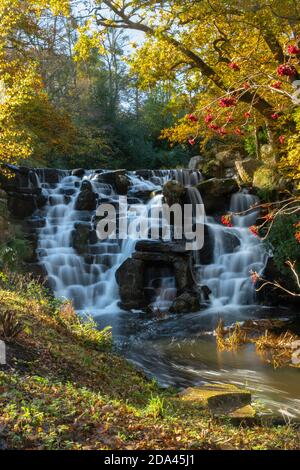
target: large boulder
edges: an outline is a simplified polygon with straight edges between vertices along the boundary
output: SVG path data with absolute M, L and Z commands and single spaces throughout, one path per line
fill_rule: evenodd
M 128 258 L 118 269 L 116 272 L 116 279 L 119 286 L 119 289 L 122 309 L 123 308 L 127 310 L 135 309 L 139 309 L 147 306 L 147 301 L 145 296 L 144 287 L 144 262 L 138 259 Z
M 174 205 L 172 204 L 177 204 L 182 202 L 184 196 L 186 191 L 184 186 L 179 182 L 176 180 L 171 180 L 166 183 L 165 184 L 163 188 L 163 195 L 166 203 L 170 206 Z
M 85 174 L 85 170 L 81 168 L 76 169 L 72 170 L 71 174 L 73 175 L 71 176 L 79 177 L 83 177 Z
M 174 301 L 170 309 L 171 312 L 176 314 L 183 313 L 195 312 L 199 310 L 200 310 L 201 307 L 199 295 L 195 292 L 184 292 L 184 293 L 177 297 Z
M 80 254 L 84 254 L 88 251 L 88 247 L 90 236 L 90 224 L 86 223 L 76 223 L 74 229 L 72 233 L 72 245 L 75 250 Z
M 130 180 L 126 174 L 126 170 L 125 170 L 119 169 L 121 170 L 110 171 L 106 171 L 102 173 L 97 176 L 97 181 L 100 182 L 112 185 L 115 189 L 119 195 L 127 195 L 129 189 L 131 185 L 131 184 Z
M 226 169 L 235 168 L 235 164 L 237 160 L 238 161 L 242 160 L 242 156 L 239 152 L 232 150 L 223 150 L 225 151 L 218 152 L 216 155 L 216 160 Z
M 8 193 L 8 208 L 11 214 L 16 218 L 23 219 L 32 215 L 36 210 L 41 208 L 45 205 L 47 201 L 47 197 L 41 194 L 32 194 L 18 193 L 14 192 L 12 193 Z
M 254 174 L 258 168 L 262 165 L 261 161 L 250 158 L 243 160 L 239 160 L 235 162 L 236 168 L 239 178 L 244 185 L 251 185 L 253 181 Z
M 51 184 L 55 184 L 59 183 L 60 180 L 69 174 L 69 171 L 65 170 L 56 169 L 48 168 L 40 168 L 36 170 L 36 172 L 40 180 L 45 183 Z
M 91 182 L 87 180 L 84 180 L 81 185 L 81 189 L 76 201 L 75 205 L 75 209 L 81 211 L 92 211 L 96 209 L 97 205 L 98 198 L 96 194 L 94 193 Z
M 121 195 L 127 195 L 129 189 L 131 185 L 131 183 L 127 175 L 117 175 L 115 179 L 115 186 L 118 194 Z
M 267 166 L 265 165 L 258 168 L 255 172 L 253 176 L 253 186 L 257 189 L 267 191 L 274 191 L 280 187 L 280 177 L 276 170 L 273 166 Z
M 236 179 L 232 178 L 213 178 L 208 180 L 203 181 L 198 184 L 197 187 L 202 197 L 205 208 L 207 214 L 211 214 L 222 213 L 227 210 L 230 202 L 231 195 L 236 192 L 237 192 L 239 188 Z

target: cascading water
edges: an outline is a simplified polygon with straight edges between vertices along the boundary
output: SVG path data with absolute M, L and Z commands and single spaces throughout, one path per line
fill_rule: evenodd
M 207 217 L 207 224 L 209 236 L 213 244 L 213 260 L 212 264 L 199 266 L 199 271 L 201 282 L 209 287 L 212 293 L 211 298 L 212 307 L 237 307 L 243 305 L 249 305 L 255 303 L 255 291 L 251 281 L 251 270 L 261 272 L 264 267 L 266 260 L 266 253 L 262 244 L 257 237 L 250 232 L 249 227 L 254 224 L 258 216 L 258 210 L 248 210 L 258 202 L 258 198 L 243 191 L 233 195 L 231 200 L 230 211 L 235 214 L 242 213 L 241 215 L 232 215 L 233 227 L 226 227 L 217 222 L 211 217 Z
M 115 277 L 116 269 L 133 253 L 137 240 L 130 232 L 130 222 L 135 218 L 134 211 L 129 210 L 127 214 L 129 228 L 128 237 L 124 241 L 114 240 L 101 241 L 96 238 L 96 234 L 91 222 L 91 211 L 76 210 L 76 201 L 79 194 L 82 181 L 79 177 L 66 175 L 62 173 L 58 184 L 48 184 L 44 182 L 44 174 L 40 171 L 41 186 L 49 201 L 44 210 L 44 214 L 46 222 L 44 227 L 38 229 L 39 235 L 38 253 L 40 261 L 44 266 L 48 275 L 48 282 L 54 291 L 56 296 L 60 298 L 72 299 L 77 310 L 97 314 L 118 311 L 118 289 Z M 162 196 L 154 194 L 161 190 L 165 182 L 172 178 L 176 178 L 183 183 L 187 185 L 195 184 L 201 180 L 201 174 L 197 172 L 191 172 L 187 170 L 170 170 L 162 171 L 158 170 L 147 172 L 146 178 L 135 173 L 128 173 L 131 183 L 131 189 L 128 195 L 129 208 L 134 209 L 136 204 L 142 204 L 142 200 L 138 196 L 142 192 L 151 197 L 144 205 L 148 214 L 153 206 L 162 206 Z M 118 204 L 119 198 L 112 186 L 98 181 L 98 174 L 90 171 L 83 179 L 91 182 L 94 191 L 98 196 L 98 200 Z M 89 253 L 81 256 L 74 248 L 72 242 L 73 229 L 79 224 L 86 227 L 93 239 L 89 248 Z M 170 278 L 166 280 L 162 277 L 162 282 L 154 303 L 161 307 L 166 304 L 166 298 L 175 288 Z M 160 224 L 161 220 L 151 222 Z
M 248 227 L 255 223 L 257 211 L 253 210 L 243 215 L 233 216 L 233 227 L 226 227 L 220 224 L 217 218 L 207 217 L 206 222 L 209 242 L 212 246 L 212 256 L 208 264 L 201 264 L 201 253 L 195 253 L 194 258 L 200 283 L 209 287 L 212 292 L 210 307 L 195 313 L 167 317 L 161 322 L 130 313 L 110 314 L 120 312 L 118 305 L 118 289 L 115 277 L 116 270 L 135 250 L 136 238 L 128 238 L 123 241 L 112 240 L 100 242 L 96 237 L 92 219 L 94 212 L 76 210 L 76 204 L 83 178 L 72 176 L 65 172 L 60 172 L 60 182 L 53 184 L 45 184 L 45 176 L 41 170 L 38 175 L 44 194 L 48 196 L 49 202 L 43 211 L 45 226 L 38 228 L 39 242 L 38 250 L 40 261 L 45 267 L 52 287 L 57 297 L 71 298 L 79 312 L 90 312 L 96 316 L 100 327 L 112 325 L 117 344 L 122 347 L 126 357 L 142 367 L 148 374 L 157 377 L 161 384 L 183 387 L 212 382 L 229 382 L 239 385 L 245 385 L 269 407 L 289 416 L 295 416 L 299 408 L 298 387 L 294 369 L 273 372 L 272 368 L 262 363 L 253 350 L 245 348 L 237 354 L 217 353 L 212 336 L 205 332 L 215 326 L 217 317 L 229 314 L 229 322 L 248 318 L 241 313 L 243 305 L 250 306 L 250 319 L 258 315 L 258 307 L 253 306 L 255 291 L 250 279 L 250 271 L 261 271 L 265 263 L 266 253 L 258 238 L 251 233 Z M 128 174 L 132 185 L 128 195 L 128 202 L 131 206 L 143 201 L 147 211 L 162 204 L 161 190 L 164 183 L 170 179 L 181 181 L 187 188 L 188 201 L 195 205 L 202 203 L 201 195 L 195 186 L 201 179 L 199 172 L 169 171 L 141 171 Z M 148 272 L 149 304 L 160 310 L 168 309 L 176 294 L 176 287 L 173 273 L 164 268 L 158 271 Z M 100 200 L 118 205 L 119 198 L 111 185 L 98 181 L 97 172 L 87 172 L 83 179 L 90 181 Z M 80 254 L 73 246 L 72 237 L 77 223 L 89 229 L 89 253 Z M 255 197 L 245 192 L 240 192 L 232 196 L 230 210 L 234 213 L 243 212 L 258 201 Z M 161 219 L 151 221 L 161 227 Z M 129 220 L 134 220 L 134 214 L 128 213 Z
M 90 311 L 96 314 L 104 311 L 117 310 L 118 292 L 115 276 L 116 269 L 133 253 L 137 239 L 130 235 L 125 241 L 112 240 L 98 241 L 91 223 L 91 212 L 76 210 L 76 201 L 80 191 L 81 179 L 62 172 L 59 183 L 50 185 L 44 182 L 43 171 L 39 176 L 44 193 L 48 195 L 49 201 L 45 209 L 46 225 L 39 229 L 39 240 L 38 251 L 41 263 L 45 266 L 51 286 L 58 297 L 71 298 L 79 311 Z M 253 224 L 257 216 L 256 210 L 244 215 L 233 216 L 234 228 L 229 228 L 221 225 L 212 218 L 207 218 L 209 236 L 214 244 L 213 253 L 213 263 L 201 266 L 198 252 L 194 256 L 200 284 L 209 286 L 212 293 L 211 302 L 213 307 L 242 305 L 254 303 L 254 291 L 250 279 L 250 270 L 261 271 L 265 261 L 265 252 L 258 239 L 250 233 L 248 227 Z M 153 207 L 162 205 L 162 195 L 155 195 L 169 179 L 176 179 L 187 187 L 188 202 L 194 205 L 202 203 L 201 194 L 193 185 L 201 180 L 201 173 L 176 170 L 156 171 L 149 171 L 145 174 L 128 173 L 131 183 L 129 198 L 133 207 L 136 203 L 141 204 L 141 199 L 133 196 L 145 192 L 152 196 L 145 205 L 148 214 Z M 94 239 L 89 248 L 89 254 L 82 256 L 72 247 L 72 235 L 77 224 L 85 225 Z M 89 172 L 83 180 L 89 180 L 100 201 L 104 200 L 117 205 L 119 198 L 111 185 L 99 182 L 94 172 Z M 230 210 L 235 213 L 246 211 L 258 201 L 255 197 L 244 192 L 233 194 Z M 162 280 L 154 306 L 170 305 L 165 301 L 175 289 L 174 282 L 169 276 L 161 276 Z M 129 222 L 135 217 L 132 211 L 127 214 Z M 152 220 L 152 224 L 162 222 Z

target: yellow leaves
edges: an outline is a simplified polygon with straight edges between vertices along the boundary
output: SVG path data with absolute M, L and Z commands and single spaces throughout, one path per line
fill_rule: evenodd
M 54 15 L 59 16 L 57 15 L 61 15 L 68 16 L 70 12 L 70 1 L 68 0 L 40 0 L 36 1 L 30 1 L 29 4 L 30 4 L 36 9 L 36 13 L 39 14 L 41 13 L 43 9 L 50 9 Z
M 75 58 L 74 60 L 78 62 L 81 61 L 86 61 L 90 59 L 93 49 L 97 49 L 100 54 L 104 54 L 103 37 L 103 33 L 97 32 L 95 31 L 89 34 L 91 23 L 89 20 L 84 26 L 78 28 L 79 38 L 77 42 L 74 47 Z

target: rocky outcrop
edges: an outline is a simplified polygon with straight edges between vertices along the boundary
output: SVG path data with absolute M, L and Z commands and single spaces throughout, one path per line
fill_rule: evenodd
M 32 215 L 36 210 L 41 208 L 45 205 L 47 201 L 47 197 L 42 194 L 41 190 L 35 189 L 32 193 L 20 192 L 23 190 L 21 189 L 17 192 L 8 192 L 8 208 L 11 214 L 16 218 L 23 219 Z
M 39 168 L 35 170 L 35 171 L 41 182 L 47 183 L 50 184 L 57 184 L 59 181 L 70 173 L 68 170 L 64 170 L 48 168 L 43 168 L 41 169 Z
M 109 171 L 99 174 L 97 181 L 109 184 L 113 186 L 119 195 L 127 195 L 129 189 L 131 185 L 130 181 L 127 175 L 126 174 L 126 170 L 117 170 L 113 171 Z
M 170 309 L 170 312 L 177 314 L 184 313 L 195 312 L 200 310 L 201 306 L 199 293 L 195 292 L 184 292 L 184 293 L 177 297 L 174 301 Z
M 84 180 L 81 185 L 81 189 L 76 201 L 75 208 L 76 210 L 83 211 L 92 211 L 96 209 L 98 200 L 97 196 L 94 192 L 92 186 L 92 185 L 89 180 Z
M 212 384 L 199 387 L 191 387 L 186 389 L 180 393 L 181 400 L 205 407 L 215 416 L 225 416 L 236 423 L 248 421 L 253 421 L 256 415 L 255 409 L 251 406 L 252 398 L 250 391 L 243 389 L 231 384 Z
M 261 161 L 250 158 L 249 158 L 242 161 L 237 161 L 235 162 L 236 168 L 239 178 L 244 185 L 250 185 L 252 184 L 255 171 L 262 165 Z
M 177 313 L 182 313 L 200 308 L 201 294 L 195 281 L 195 277 L 193 271 L 191 254 L 185 251 L 183 245 L 174 243 L 151 241 L 141 241 L 137 243 L 136 250 L 132 257 L 125 261 L 117 271 L 116 278 L 119 288 L 122 307 L 126 309 L 144 309 L 149 303 L 146 284 L 147 272 L 157 266 L 158 271 L 167 268 L 173 273 L 175 278 L 178 297 L 174 303 L 172 312 Z
M 85 223 L 81 222 L 83 223 L 76 223 L 74 229 L 72 233 L 72 245 L 74 249 L 79 253 L 77 254 L 85 254 L 88 250 L 88 246 L 90 238 L 90 225 L 89 223 Z
M 121 301 L 122 307 L 127 310 L 145 308 L 148 302 L 147 301 L 144 290 L 144 270 L 145 266 L 143 260 L 128 258 L 119 268 L 116 273 L 116 279 L 119 286 L 119 290 Z
M 47 197 L 42 194 L 42 189 L 40 188 L 39 179 L 35 170 L 23 167 L 18 167 L 11 165 L 4 165 L 9 172 L 13 174 L 13 177 L 6 178 L 6 177 L 2 175 L 1 182 L 2 187 L 7 194 L 7 206 L 11 214 L 16 218 L 23 219 L 30 216 L 38 209 L 42 208 L 47 203 Z
M 224 213 L 228 208 L 230 201 L 231 195 L 239 190 L 238 184 L 235 178 L 213 178 L 208 180 L 200 182 L 197 187 L 202 197 L 206 212 L 208 214 Z
M 216 160 L 220 162 L 224 168 L 228 169 L 233 168 L 235 168 L 236 161 L 241 161 L 243 158 L 240 152 L 231 150 L 225 150 L 220 152 L 216 153 Z
M 280 189 L 280 175 L 276 172 L 276 168 L 273 166 L 262 165 L 254 172 L 253 179 L 253 187 L 260 190 L 269 191 L 275 191 Z
M 179 182 L 175 180 L 171 180 L 166 183 L 165 184 L 163 188 L 163 193 L 165 201 L 170 207 L 174 204 L 182 203 L 184 195 L 185 195 L 185 187 Z
M 84 176 L 85 174 L 85 170 L 81 168 L 76 169 L 72 170 L 71 175 L 76 177 L 80 177 L 80 178 Z

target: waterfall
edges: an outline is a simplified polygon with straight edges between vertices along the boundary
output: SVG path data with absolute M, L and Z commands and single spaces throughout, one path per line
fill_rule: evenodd
M 48 198 L 48 202 L 42 214 L 45 218 L 45 225 L 38 229 L 38 254 L 40 263 L 45 266 L 48 276 L 48 283 L 58 298 L 72 299 L 75 307 L 78 311 L 87 311 L 97 314 L 118 311 L 118 288 L 115 278 L 116 269 L 134 252 L 137 239 L 130 236 L 125 240 L 98 240 L 93 225 L 93 212 L 88 211 L 76 210 L 76 201 L 80 192 L 81 182 L 87 180 L 91 182 L 93 190 L 98 196 L 98 200 L 118 204 L 119 197 L 110 184 L 105 184 L 98 180 L 99 172 L 87 172 L 83 179 L 75 176 L 70 176 L 67 172 L 59 171 L 58 182 L 50 184 L 45 182 L 45 170 L 39 170 L 38 174 L 43 192 Z M 142 204 L 142 200 L 138 196 L 142 191 L 148 195 L 148 201 L 144 205 L 148 214 L 153 206 L 162 205 L 162 195 L 154 195 L 161 190 L 164 183 L 170 179 L 176 177 L 187 185 L 200 181 L 201 177 L 200 172 L 185 170 L 161 170 L 148 173 L 146 178 L 131 171 L 127 174 L 132 184 L 128 194 L 129 207 L 134 208 L 135 204 Z M 79 223 L 89 231 L 89 245 L 87 253 L 81 255 L 72 247 L 72 237 L 74 230 Z M 173 288 L 171 279 L 162 281 L 162 287 L 157 290 L 159 299 L 154 301 L 160 304 Z M 133 220 L 135 216 L 131 211 L 127 216 L 129 222 Z M 159 219 L 156 224 L 162 224 Z
M 240 215 L 233 215 L 233 227 L 226 227 L 217 222 L 211 217 L 207 217 L 207 221 L 208 233 L 213 242 L 213 263 L 206 265 L 199 265 L 198 267 L 201 283 L 208 286 L 212 292 L 211 299 L 212 307 L 222 307 L 227 306 L 236 307 L 242 305 L 249 305 L 255 303 L 255 290 L 251 280 L 251 271 L 262 272 L 266 261 L 266 253 L 264 248 L 258 237 L 257 237 L 250 232 L 249 227 L 255 223 L 259 213 L 257 210 L 253 210 L 248 213 Z M 245 190 L 233 195 L 231 199 L 230 210 L 233 213 L 238 213 L 246 211 L 259 202 L 257 197 L 249 194 Z
M 119 200 L 119 196 L 111 184 L 105 183 L 99 178 L 105 171 L 87 171 L 83 177 L 71 176 L 69 172 L 59 171 L 51 184 L 46 182 L 46 170 L 38 170 L 39 184 L 43 192 L 48 198 L 48 202 L 41 214 L 45 220 L 45 225 L 37 229 L 38 233 L 38 254 L 40 263 L 45 266 L 48 276 L 48 282 L 58 298 L 72 299 L 77 310 L 95 314 L 117 312 L 119 299 L 115 274 L 120 265 L 134 253 L 137 239 L 129 235 L 125 240 L 110 240 L 100 241 L 97 237 L 95 229 L 95 211 L 77 210 L 76 203 L 83 181 L 88 181 L 97 197 L 99 202 L 110 202 L 117 207 Z M 250 304 L 254 302 L 254 290 L 250 280 L 250 269 L 259 271 L 263 268 L 265 260 L 265 252 L 259 240 L 251 234 L 248 228 L 256 220 L 257 212 L 253 211 L 247 215 L 233 216 L 234 228 L 225 227 L 209 216 L 205 219 L 209 235 L 213 243 L 213 259 L 211 264 L 203 265 L 197 251 L 194 255 L 199 284 L 208 286 L 212 292 L 211 301 L 213 307 Z M 195 186 L 202 178 L 200 172 L 187 170 L 147 170 L 126 173 L 131 183 L 128 194 L 129 209 L 138 204 L 143 204 L 148 215 L 152 208 L 162 204 L 162 188 L 165 182 L 171 179 L 179 180 L 187 189 L 187 200 L 194 205 L 202 203 L 202 197 Z M 152 274 L 145 288 L 152 292 L 151 296 L 151 305 L 164 309 L 169 307 L 176 295 L 175 277 L 169 272 Z M 232 196 L 230 211 L 235 212 L 242 212 L 258 201 L 254 196 L 242 192 Z M 82 230 L 88 238 L 87 249 L 82 253 L 73 247 L 74 230 Z M 136 215 L 131 211 L 126 214 L 129 222 L 135 219 Z M 161 227 L 163 223 L 160 219 L 151 221 Z

